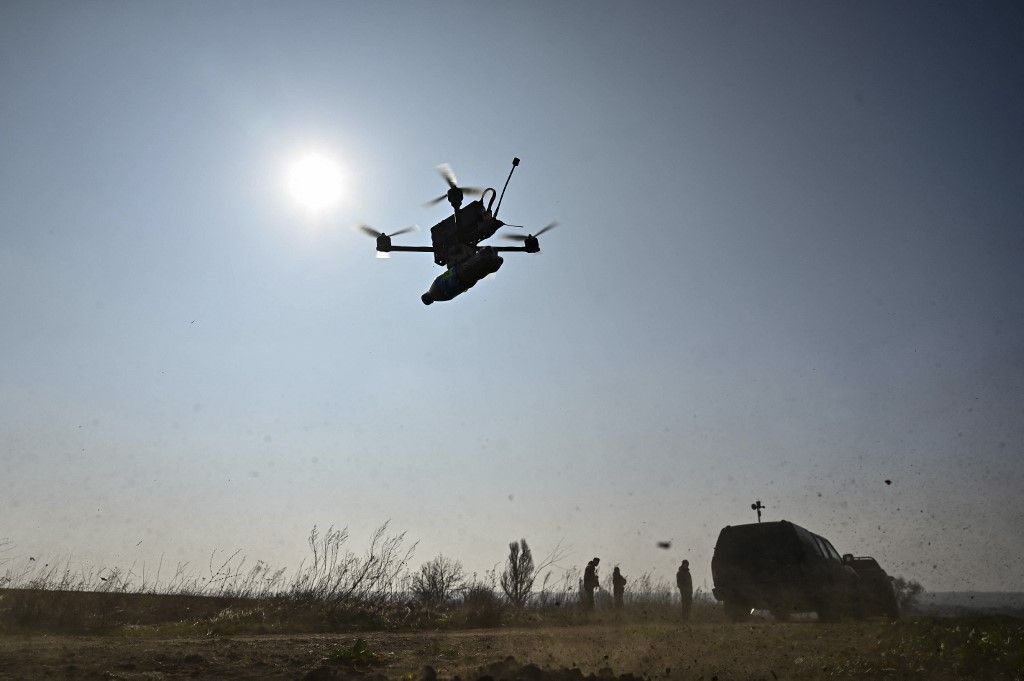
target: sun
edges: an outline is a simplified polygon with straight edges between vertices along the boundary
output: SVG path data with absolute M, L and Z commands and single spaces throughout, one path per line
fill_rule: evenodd
M 290 195 L 302 206 L 312 212 L 321 212 L 335 206 L 342 196 L 343 184 L 343 174 L 340 167 L 334 160 L 320 153 L 308 153 L 297 160 L 289 167 L 287 175 L 287 185 Z

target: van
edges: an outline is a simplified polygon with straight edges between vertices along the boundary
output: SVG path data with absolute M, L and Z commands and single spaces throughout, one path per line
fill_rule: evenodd
M 821 621 L 835 621 L 843 614 L 861 614 L 863 609 L 858 601 L 861 588 L 861 580 L 855 567 L 844 560 L 828 540 L 793 523 L 784 520 L 724 527 L 720 532 L 712 560 L 713 596 L 723 602 L 726 614 L 732 621 L 743 621 L 753 609 L 768 609 L 777 620 L 785 620 L 794 612 L 816 612 Z

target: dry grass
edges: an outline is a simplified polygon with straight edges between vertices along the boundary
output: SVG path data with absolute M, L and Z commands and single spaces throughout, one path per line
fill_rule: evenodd
M 259 561 L 252 562 L 239 553 L 213 553 L 203 570 L 184 563 L 169 571 L 160 563 L 155 570 L 133 565 L 126 568 L 99 568 L 31 559 L 14 566 L 8 557 L 0 563 L 0 618 L 0 632 L 39 631 L 74 633 L 100 633 L 125 629 L 140 635 L 156 632 L 231 634 L 293 632 L 331 632 L 355 630 L 560 625 L 578 625 L 600 620 L 577 609 L 579 570 L 566 570 L 556 579 L 550 570 L 534 576 L 539 584 L 519 608 L 500 593 L 496 570 L 464 581 L 461 571 L 445 590 L 449 597 L 423 599 L 415 579 L 423 573 L 408 569 L 413 548 L 402 533 L 390 533 L 385 523 L 372 534 L 364 552 L 348 550 L 348 530 L 329 528 L 323 532 L 314 526 L 308 539 L 310 555 L 292 572 Z M 678 597 L 668 584 L 641 573 L 629 586 L 625 610 L 614 615 L 617 621 L 675 621 Z M 713 621 L 718 612 L 698 594 L 697 620 Z M 599 611 L 611 610 L 610 594 L 598 592 Z M 540 565 L 547 566 L 562 556 L 558 546 Z M 0 541 L 0 558 L 9 554 L 9 546 Z
M 575 602 L 564 605 L 546 604 L 521 609 L 509 607 L 493 590 L 480 586 L 466 591 L 461 599 L 436 607 L 424 606 L 414 599 L 396 599 L 388 604 L 328 601 L 288 595 L 253 597 L 117 592 L 63 591 L 40 589 L 0 589 L 0 633 L 39 632 L 84 633 L 100 634 L 125 632 L 133 636 L 228 635 L 282 633 L 319 633 L 349 631 L 561 626 L 580 626 L 593 624 L 670 623 L 678 621 L 678 606 L 632 605 L 618 611 L 600 609 L 592 614 L 581 610 Z M 692 620 L 705 623 L 725 621 L 718 605 L 706 601 L 695 604 Z
M 409 560 L 416 544 L 407 545 L 404 533 L 390 533 L 386 522 L 374 531 L 364 553 L 356 553 L 347 548 L 348 530 L 331 527 L 323 533 L 314 525 L 308 538 L 310 554 L 292 574 L 285 568 L 274 568 L 262 561 L 251 561 L 239 551 L 223 555 L 216 551 L 212 553 L 206 570 L 199 570 L 187 563 L 179 563 L 168 577 L 161 561 L 153 571 L 134 564 L 128 567 L 97 568 L 89 566 L 73 567 L 70 560 L 46 562 L 31 557 L 17 566 L 10 566 L 11 559 L 0 561 L 5 570 L 0 576 L 0 587 L 15 589 L 98 592 L 102 593 L 169 594 L 250 599 L 288 596 L 295 599 L 309 599 L 339 603 L 386 604 L 403 592 Z M 0 540 L 0 556 L 7 547 Z
M 308 631 L 335 630 L 356 626 L 381 626 L 410 613 L 405 606 L 408 561 L 415 547 L 406 543 L 404 533 L 389 533 L 386 522 L 371 535 L 366 551 L 358 553 L 347 549 L 348 532 L 332 528 L 322 533 L 315 526 L 309 535 L 310 556 L 293 572 L 248 559 L 239 552 L 221 555 L 214 551 L 205 570 L 197 570 L 185 562 L 166 575 L 162 565 L 149 572 L 144 567 L 114 568 L 73 567 L 69 560 L 59 563 L 30 558 L 15 567 L 9 558 L 0 577 L 0 632 L 30 631 L 101 632 L 126 626 L 169 625 L 214 631 L 262 633 L 285 630 Z

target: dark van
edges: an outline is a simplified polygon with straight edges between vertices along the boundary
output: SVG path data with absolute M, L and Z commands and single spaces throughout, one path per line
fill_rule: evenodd
M 786 520 L 724 527 L 721 531 L 712 558 L 713 596 L 723 603 L 727 616 L 734 621 L 742 621 L 755 609 L 768 609 L 778 620 L 786 620 L 791 613 L 815 611 L 821 620 L 834 621 L 843 613 L 859 614 L 858 594 L 860 582 L 857 571 L 844 560 L 828 540 L 793 523 Z

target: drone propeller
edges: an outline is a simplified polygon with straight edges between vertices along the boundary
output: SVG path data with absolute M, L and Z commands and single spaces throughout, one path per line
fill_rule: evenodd
M 457 179 L 450 166 L 446 163 L 440 165 L 436 168 L 441 177 L 445 180 L 449 187 L 449 191 L 432 200 L 428 201 L 424 206 L 432 206 L 449 199 L 450 194 L 450 190 L 457 190 L 466 195 L 478 195 L 482 193 L 483 189 L 475 187 L 459 187 Z
M 555 221 L 550 223 L 535 233 L 527 236 L 516 234 L 503 234 L 502 237 L 507 240 L 524 242 L 532 237 L 535 238 L 558 226 L 559 222 Z M 516 225 L 506 225 L 504 226 L 519 227 L 523 227 Z
M 365 224 L 359 223 L 354 226 L 364 233 L 376 239 L 376 257 L 379 259 L 387 259 L 391 256 L 387 253 L 392 249 L 391 238 L 392 237 L 415 231 L 419 231 L 420 227 L 417 225 L 413 225 L 404 229 L 388 234 L 379 231 Z
M 387 234 L 380 232 L 366 224 L 359 224 L 355 226 L 363 232 L 372 237 L 377 238 L 382 236 L 386 236 L 389 238 L 411 232 L 419 231 L 420 227 L 416 224 L 390 234 Z
M 458 185 L 457 179 L 449 164 L 444 163 L 436 167 L 438 172 L 448 184 L 451 189 Z

